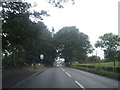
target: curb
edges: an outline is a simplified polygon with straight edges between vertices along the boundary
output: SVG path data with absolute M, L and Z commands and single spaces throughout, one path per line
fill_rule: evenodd
M 37 72 L 34 74 L 25 79 L 21 81 L 15 85 L 10 88 L 23 88 L 28 84 L 26 83 L 30 82 L 30 80 L 41 73 L 47 69 L 48 68 L 45 68 L 41 71 Z

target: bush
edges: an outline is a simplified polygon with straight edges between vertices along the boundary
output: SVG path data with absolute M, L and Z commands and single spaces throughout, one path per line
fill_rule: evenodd
M 12 68 L 14 65 L 13 59 L 9 56 L 5 56 L 2 60 L 2 67 L 3 69 Z

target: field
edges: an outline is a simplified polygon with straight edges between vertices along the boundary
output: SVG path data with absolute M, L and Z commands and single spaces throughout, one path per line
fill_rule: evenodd
M 82 65 L 86 65 L 99 66 L 105 66 L 110 67 L 114 67 L 114 62 L 103 62 L 99 63 L 91 63 L 79 64 Z M 120 61 L 116 61 L 115 63 L 115 67 L 120 67 Z

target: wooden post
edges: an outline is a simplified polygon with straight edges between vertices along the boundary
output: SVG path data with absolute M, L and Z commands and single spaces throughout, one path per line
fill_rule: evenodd
M 115 71 L 115 58 L 114 61 L 114 66 L 113 70 Z

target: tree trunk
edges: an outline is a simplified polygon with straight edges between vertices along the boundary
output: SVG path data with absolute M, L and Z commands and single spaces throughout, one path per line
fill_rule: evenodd
M 15 47 L 14 50 L 14 67 L 16 67 L 15 55 Z
M 115 67 L 115 59 L 114 61 L 114 69 Z

